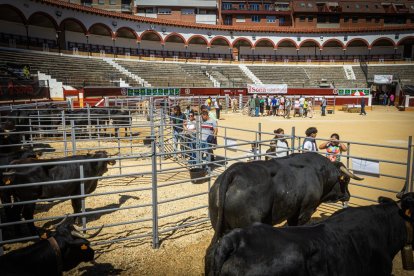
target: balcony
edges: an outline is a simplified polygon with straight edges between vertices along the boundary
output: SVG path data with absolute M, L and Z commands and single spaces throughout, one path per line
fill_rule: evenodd
M 121 11 L 124 12 L 130 12 L 131 10 L 131 5 L 129 4 L 122 4 L 121 7 Z

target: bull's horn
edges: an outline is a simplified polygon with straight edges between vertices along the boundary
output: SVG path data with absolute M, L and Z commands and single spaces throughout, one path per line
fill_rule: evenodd
M 3 172 L 3 176 L 9 176 L 14 174 L 17 172 L 14 170 L 10 170 L 12 171 Z
M 64 218 L 59 222 L 56 224 L 54 224 L 47 228 L 47 230 L 53 230 L 57 229 L 57 227 L 61 225 L 66 221 L 69 216 L 69 214 L 66 214 Z
M 108 157 L 117 156 L 118 156 L 120 152 L 118 152 L 114 154 L 108 154 Z
M 76 225 L 73 225 L 73 226 L 75 230 L 73 231 L 71 231 L 71 233 L 73 236 L 85 239 L 90 239 L 96 237 L 102 230 L 104 226 L 103 224 L 95 233 L 91 234 L 84 234 L 80 232 L 83 231 L 83 228 Z
M 361 178 L 355 175 L 349 171 L 346 167 L 342 166 L 340 168 L 341 171 L 353 179 L 360 181 L 364 179 L 365 178 Z

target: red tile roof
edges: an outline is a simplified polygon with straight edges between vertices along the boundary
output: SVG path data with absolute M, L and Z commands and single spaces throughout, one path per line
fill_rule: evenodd
M 396 31 L 401 31 L 414 30 L 414 26 L 401 26 L 366 28 L 368 27 L 356 28 L 345 28 L 337 29 L 339 28 L 304 29 L 289 27 L 259 26 L 238 26 L 216 25 L 183 22 L 179 21 L 161 19 L 151 18 L 108 11 L 104 10 L 80 5 L 57 0 L 31 0 L 36 2 L 40 2 L 48 5 L 75 10 L 82 12 L 89 13 L 114 18 L 133 21 L 143 23 L 155 24 L 180 27 L 194 28 L 223 31 L 235 31 L 258 32 L 285 33 L 340 33 L 363 32 Z

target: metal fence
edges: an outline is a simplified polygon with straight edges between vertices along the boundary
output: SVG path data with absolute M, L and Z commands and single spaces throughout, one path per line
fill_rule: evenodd
M 38 237 L 27 232 L 27 224 L 32 222 L 39 226 L 46 226 L 68 214 L 71 219 L 79 218 L 85 230 L 96 229 L 105 223 L 104 233 L 111 233 L 111 238 L 94 243 L 103 244 L 141 238 L 152 238 L 153 247 L 157 249 L 162 239 L 169 238 L 167 234 L 178 229 L 208 222 L 208 192 L 213 180 L 234 162 L 258 160 L 274 156 L 266 151 L 275 139 L 274 134 L 262 131 L 260 122 L 255 130 L 219 126 L 218 145 L 207 148 L 201 148 L 200 121 L 198 117 L 195 139 L 190 143 L 183 132 L 181 138 L 174 142 L 173 124 L 167 107 L 161 104 L 163 99 L 137 99 L 109 99 L 110 108 L 101 108 L 98 115 L 92 107 L 77 113 L 60 104 L 54 108 L 25 106 L 18 115 L 2 115 L 1 120 L 11 119 L 23 123 L 15 125 L 23 135 L 23 146 L 31 146 L 44 152 L 42 158 L 36 163 L 0 166 L 2 172 L 24 167 L 29 169 L 41 166 L 47 170 L 54 166 L 76 165 L 78 178 L 64 179 L 51 177 L 42 181 L 20 184 L 21 189 L 35 186 L 66 185 L 76 182 L 80 184 L 80 193 L 67 196 L 5 202 L 0 203 L 0 214 L 7 208 L 37 203 L 35 218 L 16 221 L 4 221 L 5 216 L 0 216 L 0 245 L 32 240 Z M 351 204 L 362 205 L 376 201 L 378 195 L 395 196 L 404 186 L 407 191 L 413 191 L 413 152 L 412 139 L 410 136 L 405 147 L 372 144 L 350 141 L 341 141 L 348 146 L 347 152 L 342 154 L 342 160 L 349 169 L 355 159 L 376 163 L 381 169 L 379 174 L 367 176 L 362 183 L 350 182 Z M 86 163 L 115 160 L 117 164 L 109 168 L 108 172 L 101 176 L 86 176 Z M 289 132 L 285 130 L 285 138 L 289 140 L 289 152 L 300 152 L 304 137 L 296 135 L 294 127 Z M 108 158 L 78 160 L 64 160 L 50 159 L 89 153 L 104 150 L 108 152 Z M 203 104 L 206 98 L 196 97 L 176 98 L 171 99 L 170 105 L 188 103 L 192 106 Z M 75 214 L 67 201 L 73 199 L 81 199 L 81 211 Z M 98 179 L 97 189 L 89 194 L 85 192 L 85 182 Z M 203 153 L 210 148 L 214 150 L 215 160 L 203 159 Z M 12 229 L 17 226 L 26 229 L 26 234 L 16 236 Z M 205 174 L 191 175 L 192 168 L 205 168 Z M 15 187 L 1 183 L 0 194 Z M 189 156 L 195 151 L 195 162 L 190 162 Z M 148 103 L 147 107 L 141 108 L 144 101 Z M 2 146 L 2 151 L 8 147 L 17 145 Z

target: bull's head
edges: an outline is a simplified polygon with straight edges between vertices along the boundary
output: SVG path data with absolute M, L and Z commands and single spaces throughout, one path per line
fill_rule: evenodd
M 339 199 L 341 202 L 349 201 L 350 197 L 350 193 L 348 189 L 348 185 L 350 181 L 351 178 L 360 181 L 364 179 L 359 177 L 358 177 L 348 170 L 342 162 L 334 162 L 335 166 L 338 168 L 339 172 L 338 180 L 339 184 L 340 192 L 341 195 Z
M 82 233 L 82 228 L 76 226 L 71 224 L 66 224 L 58 227 L 55 233 L 52 237 L 56 240 L 59 245 L 61 253 L 62 261 L 62 270 L 65 271 L 71 270 L 82 262 L 88 262 L 94 260 L 94 249 L 90 248 L 90 243 L 88 240 L 98 235 L 103 228 L 103 224 L 95 233 L 88 235 Z

